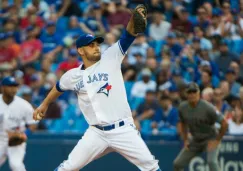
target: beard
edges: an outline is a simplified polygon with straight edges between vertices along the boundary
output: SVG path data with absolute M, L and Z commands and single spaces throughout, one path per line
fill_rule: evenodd
M 88 61 L 92 62 L 96 62 L 100 60 L 101 58 L 101 53 L 99 52 L 95 52 L 92 54 L 86 53 L 86 57 Z

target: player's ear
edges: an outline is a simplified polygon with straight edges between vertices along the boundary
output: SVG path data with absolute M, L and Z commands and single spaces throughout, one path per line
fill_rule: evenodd
M 83 56 L 84 52 L 83 48 L 78 48 L 77 50 L 80 55 Z

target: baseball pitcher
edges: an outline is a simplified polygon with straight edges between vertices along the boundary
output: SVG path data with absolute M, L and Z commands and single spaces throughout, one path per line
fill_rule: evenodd
M 77 95 L 79 106 L 86 120 L 90 126 L 82 138 L 74 148 L 68 157 L 55 171 L 75 171 L 79 170 L 92 161 L 112 151 L 118 152 L 142 171 L 160 171 L 158 162 L 151 153 L 142 139 L 134 124 L 130 108 L 127 101 L 123 79 L 121 71 L 121 64 L 125 54 L 136 37 L 137 33 L 145 32 L 147 13 L 145 6 L 139 5 L 134 11 L 126 29 L 119 40 L 102 54 L 99 45 L 105 40 L 101 37 L 95 37 L 90 34 L 82 34 L 76 41 L 77 50 L 83 61 L 80 67 L 72 69 L 65 73 L 40 106 L 34 111 L 34 119 L 39 120 L 43 118 L 49 104 L 65 91 L 70 90 L 75 91 Z

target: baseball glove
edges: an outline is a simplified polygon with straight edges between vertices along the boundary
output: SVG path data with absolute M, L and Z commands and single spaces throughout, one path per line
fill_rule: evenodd
M 146 7 L 142 4 L 139 4 L 135 9 L 133 12 L 134 28 L 134 32 L 135 34 L 139 33 L 143 33 L 145 31 L 147 24 L 147 19 L 146 21 L 147 15 L 147 11 Z M 141 11 L 142 12 L 144 16 L 143 17 L 139 11 Z
M 26 138 L 22 136 L 14 136 L 10 138 L 9 141 L 8 145 L 10 146 L 10 147 L 19 145 L 26 141 Z

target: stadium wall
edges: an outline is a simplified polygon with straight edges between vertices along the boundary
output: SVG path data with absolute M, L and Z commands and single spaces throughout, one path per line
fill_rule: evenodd
M 77 134 L 55 134 L 39 133 L 31 136 L 28 141 L 27 152 L 25 160 L 27 171 L 53 171 L 62 161 L 66 159 L 68 155 L 79 139 L 80 139 L 81 135 Z M 220 165 L 223 171 L 243 171 L 243 137 L 226 136 L 223 141 L 221 145 L 219 160 Z M 148 141 L 147 144 L 151 151 L 160 162 L 161 169 L 164 171 L 172 171 L 172 163 L 174 159 L 179 152 L 181 147 L 181 143 L 177 141 L 169 142 L 158 141 Z M 104 157 L 91 163 L 81 171 L 137 171 L 138 169 L 121 156 L 115 153 L 112 153 Z M 209 171 L 206 164 L 205 159 L 205 154 L 201 157 L 197 157 L 192 160 L 187 171 Z M 3 171 L 9 171 L 7 164 L 5 164 L 0 170 Z M 79 155 L 85 155 L 84 153 Z

